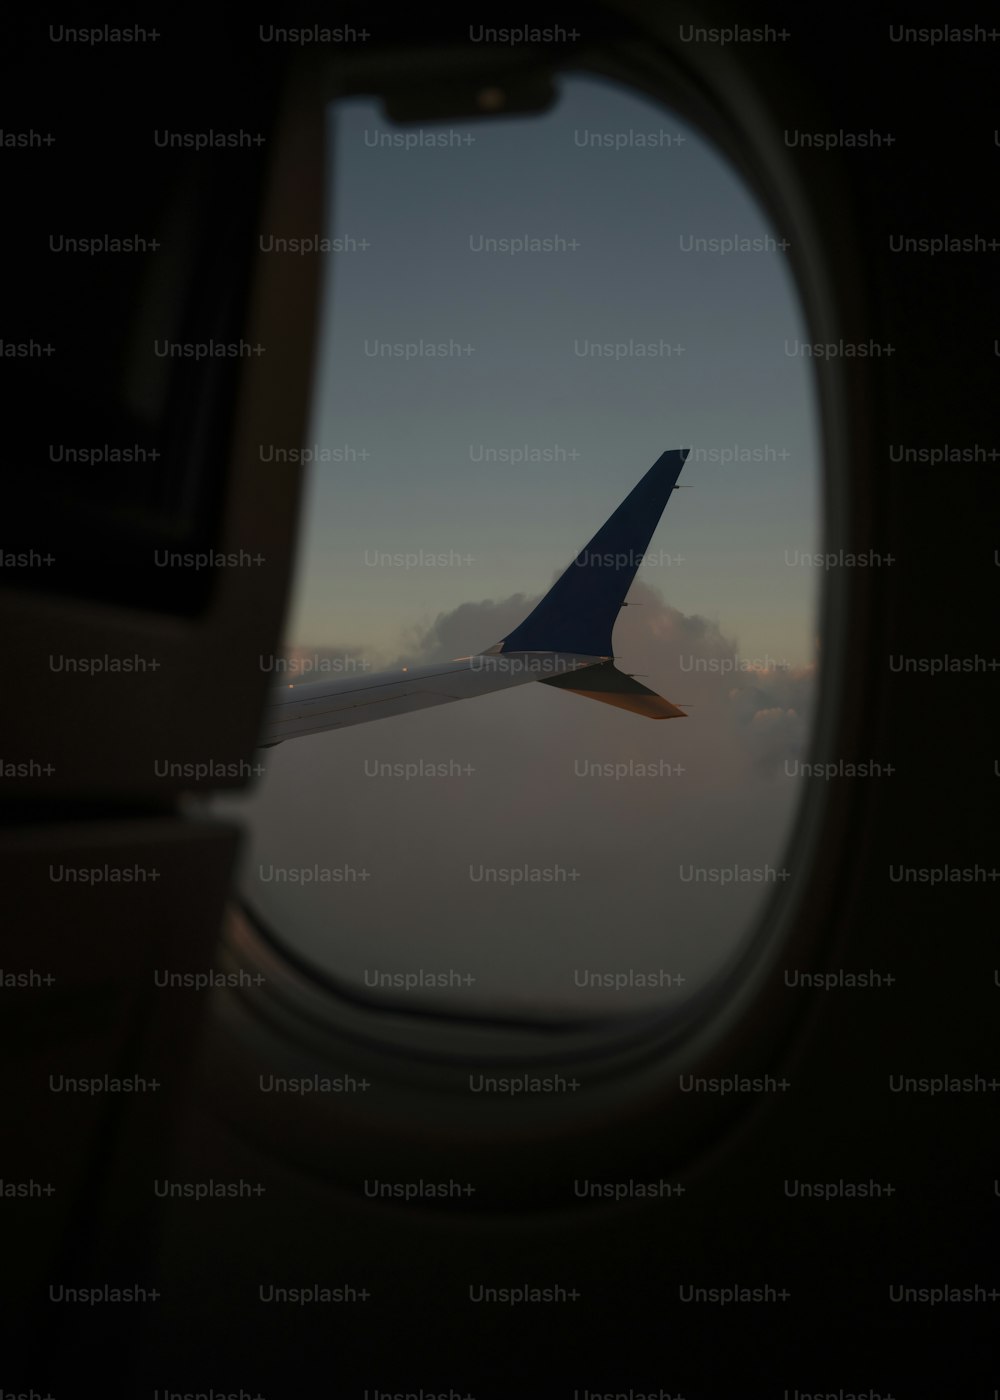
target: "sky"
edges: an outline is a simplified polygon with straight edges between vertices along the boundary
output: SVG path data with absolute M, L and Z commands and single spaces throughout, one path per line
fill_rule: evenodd
M 218 804 L 248 823 L 244 890 L 289 944 L 327 971 L 367 987 L 380 975 L 451 975 L 449 988 L 414 986 L 405 995 L 440 1004 L 579 1014 L 684 999 L 733 954 L 775 883 L 748 877 L 725 886 L 684 877 L 694 870 L 777 870 L 804 781 L 786 772 L 806 752 L 817 661 L 816 570 L 796 562 L 820 548 L 818 435 L 809 362 L 787 350 L 807 338 L 784 252 L 738 175 L 695 130 L 644 97 L 589 75 L 564 78 L 557 105 L 545 116 L 422 128 L 393 128 L 371 101 L 350 100 L 331 111 L 328 228 L 345 250 L 328 256 L 308 447 L 315 449 L 301 515 L 298 572 L 285 632 L 289 649 L 309 666 L 372 669 L 446 659 L 483 650 L 514 628 L 664 449 L 689 446 L 691 454 L 642 566 L 613 636 L 621 667 L 691 711 L 687 719 L 656 722 L 538 685 L 290 743 L 264 753 L 267 773 L 248 798 Z M 337 883 L 279 882 L 270 873 L 316 867 L 369 872 Z M 699 251 L 697 240 L 760 240 L 749 252 Z M 524 869 L 524 884 L 489 884 L 476 871 Z M 440 142 L 407 148 L 384 138 L 422 131 Z M 587 985 L 595 973 L 618 981 L 618 988 Z

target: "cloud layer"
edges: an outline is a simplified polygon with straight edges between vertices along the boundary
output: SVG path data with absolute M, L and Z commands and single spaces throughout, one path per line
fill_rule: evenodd
M 576 1013 L 682 999 L 722 965 L 776 889 L 775 876 L 699 877 L 694 871 L 777 871 L 803 786 L 783 769 L 807 745 L 816 670 L 781 657 L 744 657 L 716 621 L 671 608 L 654 587 L 636 582 L 614 633 L 617 663 L 672 701 L 690 708 L 687 718 L 656 722 L 544 686 L 529 686 L 280 746 L 266 753 L 267 775 L 241 809 L 251 831 L 244 882 L 258 908 L 301 952 L 334 973 L 363 986 L 377 975 L 453 970 L 474 980 L 441 991 L 423 986 L 405 995 L 460 1004 Z M 427 663 L 481 651 L 513 629 L 537 600 L 514 595 L 461 606 L 402 639 L 391 665 Z M 384 663 L 351 647 L 296 648 L 315 670 L 325 657 L 331 669 Z M 369 875 L 336 884 L 277 880 L 274 870 L 364 868 Z M 632 978 L 627 989 L 580 984 L 593 974 Z M 482 871 L 556 872 L 520 881 Z M 656 972 L 659 986 L 638 986 L 634 975 Z

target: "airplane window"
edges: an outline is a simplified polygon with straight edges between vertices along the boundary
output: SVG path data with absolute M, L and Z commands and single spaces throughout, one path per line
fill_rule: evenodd
M 321 341 L 308 443 L 310 461 L 286 651 L 262 660 L 277 686 L 354 680 L 479 656 L 504 638 L 521 642 L 521 652 L 608 655 L 599 636 L 576 625 L 593 600 L 579 558 L 602 526 L 645 477 L 645 493 L 605 539 L 637 568 L 613 630 L 613 662 L 584 680 L 568 669 L 559 683 L 508 685 L 448 704 L 435 689 L 377 720 L 287 738 L 259 754 L 264 774 L 250 795 L 217 803 L 248 825 L 240 889 L 251 908 L 288 947 L 342 983 L 413 1006 L 559 1017 L 681 1005 L 741 948 L 770 896 L 787 880 L 786 846 L 803 791 L 817 673 L 819 438 L 807 339 L 782 237 L 767 220 L 742 178 L 697 130 L 642 95 L 590 74 L 563 77 L 557 102 L 545 115 L 422 127 L 390 124 L 375 101 L 351 99 L 330 110 L 328 244 L 272 249 L 275 257 L 320 256 L 327 262 Z M 563 571 L 574 580 L 564 607 L 558 598 L 520 629 Z M 279 473 L 290 444 L 260 444 Z

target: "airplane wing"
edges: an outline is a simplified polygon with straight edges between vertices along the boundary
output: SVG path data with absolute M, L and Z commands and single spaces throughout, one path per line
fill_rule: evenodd
M 550 653 L 504 656 L 486 653 L 436 665 L 384 672 L 361 678 L 353 677 L 286 685 L 273 693 L 266 715 L 261 747 L 269 747 L 284 740 L 402 714 L 546 678 L 563 676 L 580 667 L 591 667 L 602 658 Z
M 543 683 L 601 702 L 610 704 L 650 718 L 656 719 L 686 717 L 684 711 L 640 683 L 633 677 L 618 670 L 612 661 L 589 667 L 581 673 L 573 673 L 543 679 Z
M 274 691 L 266 714 L 260 746 L 269 747 L 286 740 L 393 716 L 537 680 L 654 719 L 683 717 L 685 712 L 618 670 L 613 662 L 612 633 L 616 619 L 688 454 L 687 449 L 664 452 L 523 622 L 499 642 L 481 654 L 434 665 L 373 674 L 283 685 Z

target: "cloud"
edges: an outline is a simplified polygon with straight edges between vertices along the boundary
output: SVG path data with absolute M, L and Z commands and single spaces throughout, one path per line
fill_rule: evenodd
M 638 582 L 614 632 L 618 664 L 668 699 L 689 706 L 688 718 L 656 722 L 540 684 L 521 687 L 268 749 L 265 776 L 238 812 L 249 830 L 244 869 L 249 902 L 303 955 L 360 984 L 369 969 L 457 968 L 477 979 L 463 1000 L 522 1007 L 623 1009 L 627 1001 L 662 1000 L 662 992 L 622 994 L 578 987 L 576 969 L 665 969 L 683 974 L 685 996 L 736 947 L 772 890 L 764 884 L 711 885 L 686 881 L 679 872 L 687 867 L 778 866 L 804 787 L 781 769 L 807 742 L 816 672 L 779 658 L 746 657 L 718 621 L 669 607 L 654 588 Z M 484 650 L 516 626 L 538 600 L 517 594 L 463 605 L 400 637 L 399 656 L 383 660 L 346 646 L 296 647 L 298 660 L 362 661 L 372 668 L 442 661 Z M 254 869 L 349 865 L 372 873 L 357 884 L 295 886 L 255 881 Z M 476 883 L 468 872 L 483 867 L 577 869 L 580 879 L 520 890 Z M 414 761 L 442 777 L 393 778 Z
M 275 665 L 275 673 L 285 675 L 292 680 L 299 679 L 306 681 L 334 678 L 339 675 L 362 675 L 378 669 L 386 664 L 373 654 L 367 653 L 363 647 L 355 645 L 313 647 L 298 645 L 284 648 L 280 660 Z
M 515 594 L 498 602 L 491 600 L 463 604 L 449 613 L 441 613 L 429 627 L 411 629 L 403 638 L 404 652 L 393 661 L 392 665 L 415 664 L 429 664 L 482 652 L 512 630 L 533 608 L 540 599 L 526 597 L 522 594 Z
M 755 769 L 762 775 L 776 776 L 787 760 L 803 758 L 809 743 L 817 677 L 816 664 L 804 666 L 767 669 L 745 677 L 742 684 L 731 689 L 729 696 L 735 720 Z
M 725 633 L 717 622 L 698 614 L 686 614 L 666 603 L 657 589 L 643 582 L 635 582 L 616 627 L 614 639 L 620 670 L 643 670 L 643 682 L 677 703 L 691 706 L 691 713 L 704 710 L 717 740 L 725 736 L 735 741 L 740 753 L 760 776 L 776 774 L 786 759 L 801 758 L 808 743 L 816 677 L 815 665 L 793 666 L 786 658 L 742 656 L 737 639 Z M 482 651 L 512 630 L 534 607 L 541 598 L 516 594 L 502 600 L 467 603 L 438 617 L 428 627 L 413 629 L 405 636 L 405 649 L 390 665 L 430 664 Z

